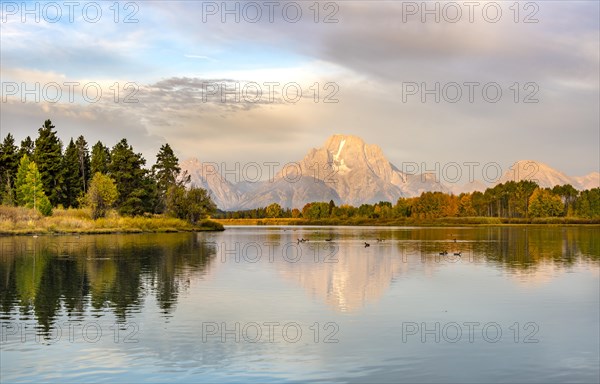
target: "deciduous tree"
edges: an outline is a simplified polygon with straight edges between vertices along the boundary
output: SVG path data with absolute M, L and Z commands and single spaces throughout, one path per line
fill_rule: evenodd
M 47 196 L 45 195 L 41 176 L 35 162 L 29 160 L 27 156 L 24 156 L 19 166 L 17 181 L 17 196 L 19 196 L 19 204 L 28 208 L 33 208 L 39 210 L 43 215 L 48 216 L 52 214 L 52 206 Z
M 108 176 L 97 172 L 92 179 L 88 190 L 84 199 L 85 205 L 91 208 L 93 219 L 104 217 L 109 209 L 114 205 L 118 197 L 118 193 L 117 188 L 113 180 Z

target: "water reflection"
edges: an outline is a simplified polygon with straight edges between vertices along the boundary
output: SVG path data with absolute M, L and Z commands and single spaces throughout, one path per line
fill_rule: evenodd
M 359 244 L 354 246 L 339 245 L 339 250 L 330 262 L 316 263 L 312 261 L 293 263 L 281 261 L 275 265 L 283 278 L 291 280 L 305 288 L 310 295 L 321 298 L 329 306 L 342 312 L 355 311 L 365 306 L 366 303 L 376 301 L 381 298 L 390 286 L 395 277 L 408 270 L 409 265 L 405 262 L 390 248 L 383 248 L 377 252 L 377 256 L 365 255 L 364 248 Z
M 282 276 L 302 286 L 311 295 L 319 298 L 336 310 L 343 312 L 361 309 L 370 302 L 379 300 L 394 281 L 410 275 L 422 275 L 432 278 L 438 269 L 454 264 L 493 264 L 520 283 L 532 283 L 547 282 L 578 263 L 591 261 L 597 268 L 600 257 L 600 243 L 596 228 L 554 228 L 532 227 L 523 228 L 505 227 L 501 228 L 438 228 L 384 229 L 340 228 L 333 235 L 326 230 L 302 231 L 299 236 L 312 237 L 312 242 L 299 245 L 308 256 L 296 262 L 289 262 L 280 258 L 275 258 L 277 268 Z M 331 255 L 335 253 L 335 262 L 325 262 L 323 255 Z M 314 254 L 321 254 L 319 262 L 314 262 Z M 364 247 L 364 238 L 370 241 L 368 249 Z M 332 236 L 336 236 L 335 240 L 328 241 Z M 448 254 L 440 255 L 445 250 Z M 284 238 L 279 240 L 286 244 Z
M 600 244 L 596 227 L 366 228 L 232 228 L 220 233 L 31 237 L 0 237 L 0 292 L 2 367 L 0 381 L 65 382 L 135 382 L 150 381 L 225 382 L 268 381 L 363 382 L 598 382 L 598 291 Z M 479 332 L 472 343 L 465 337 L 458 342 L 426 342 L 416 333 L 405 342 L 404 322 L 431 329 L 434 324 L 498 323 L 505 334 L 498 343 L 485 341 Z M 300 342 L 289 342 L 278 327 L 272 342 L 265 336 L 257 343 L 231 337 L 231 330 L 265 323 L 297 324 L 304 331 Z M 519 324 L 521 342 L 530 321 L 539 327 L 534 345 L 514 342 L 514 324 Z M 94 325 L 104 332 L 98 341 L 82 329 Z M 324 342 L 331 329 L 324 325 L 334 324 L 336 343 Z M 219 326 L 221 332 L 207 336 L 205 325 Z M 297 238 L 311 239 L 298 245 Z
M 600 239 L 596 228 L 562 227 L 490 228 L 302 228 L 294 231 L 271 228 L 230 229 L 209 239 L 201 234 L 122 235 L 19 237 L 0 238 L 2 253 L 0 261 L 0 302 L 2 320 L 36 320 L 42 333 L 49 333 L 57 317 L 84 318 L 88 314 L 98 318 L 111 311 L 118 321 L 125 322 L 130 313 L 141 311 L 149 294 L 154 298 L 162 315 L 171 317 L 180 294 L 189 288 L 190 280 L 204 277 L 211 269 L 211 264 L 231 261 L 217 255 L 219 246 L 244 252 L 245 244 L 251 243 L 266 248 L 263 244 L 270 244 L 276 255 L 289 253 L 290 246 L 298 247 L 304 256 L 292 263 L 284 257 L 263 258 L 260 265 L 269 264 L 281 278 L 304 288 L 309 296 L 340 312 L 357 311 L 382 298 L 394 281 L 411 276 L 433 277 L 438 270 L 455 264 L 492 265 L 522 284 L 532 284 L 549 281 L 578 263 L 592 263 L 597 272 L 600 249 Z M 296 238 L 308 237 L 313 241 L 297 245 Z M 364 239 L 371 241 L 371 247 L 364 248 Z M 448 255 L 440 256 L 442 250 L 449 250 Z M 454 252 L 461 252 L 461 257 L 454 256 Z
M 17 319 L 28 320 L 35 316 L 42 332 L 49 333 L 56 318 L 66 315 L 73 319 L 84 318 L 88 309 L 94 317 L 98 317 L 111 310 L 118 320 L 124 322 L 132 311 L 139 311 L 144 303 L 144 298 L 149 294 L 154 296 L 163 314 L 170 314 L 176 304 L 179 293 L 187 288 L 191 276 L 205 275 L 215 254 L 215 248 L 188 234 L 172 234 L 168 235 L 105 235 L 76 237 L 66 236 L 31 238 L 14 237 L 0 239 L 2 247 L 2 256 L 0 260 L 0 276 L 2 320 Z

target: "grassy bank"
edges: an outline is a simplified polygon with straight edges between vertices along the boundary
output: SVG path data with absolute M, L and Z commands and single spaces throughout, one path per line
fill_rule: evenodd
M 92 219 L 88 209 L 54 209 L 52 216 L 44 217 L 35 210 L 18 207 L 12 207 L 0 206 L 0 235 L 15 235 L 61 233 L 108 233 L 179 232 L 208 231 L 223 230 L 223 225 L 211 220 L 204 220 L 196 224 L 192 224 L 183 220 L 159 215 L 139 217 L 123 217 L 114 212 L 110 212 L 107 217 L 95 220 Z
M 402 218 L 389 219 L 351 218 L 333 218 L 313 220 L 309 219 L 293 218 L 274 218 L 252 219 L 215 219 L 213 220 L 223 225 L 326 225 L 349 226 L 469 226 L 478 225 L 482 226 L 515 225 L 565 225 L 600 224 L 600 219 L 569 218 L 565 217 L 533 218 L 501 218 L 479 217 L 446 217 L 448 218 L 426 219 Z

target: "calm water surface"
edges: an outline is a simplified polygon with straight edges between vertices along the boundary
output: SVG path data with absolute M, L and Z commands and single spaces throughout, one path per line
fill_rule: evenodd
M 0 238 L 1 382 L 241 382 L 540 382 L 600 382 L 600 347 L 600 237 L 598 227 L 498 228 L 235 227 L 220 233 L 16 237 Z

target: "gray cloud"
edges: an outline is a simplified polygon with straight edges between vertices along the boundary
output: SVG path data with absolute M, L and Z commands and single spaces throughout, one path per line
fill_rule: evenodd
M 339 2 L 338 24 L 314 23 L 310 12 L 296 24 L 287 23 L 278 15 L 274 23 L 222 23 L 216 19 L 202 23 L 200 2 L 144 2 L 139 25 L 128 27 L 104 25 L 100 31 L 106 34 L 98 48 L 85 43 L 87 34 L 95 35 L 90 25 L 75 40 L 64 31 L 41 40 L 47 47 L 36 51 L 36 34 L 16 44 L 2 60 L 3 69 L 15 66 L 36 68 L 36 63 L 48 58 L 43 66 L 59 72 L 72 60 L 82 73 L 137 79 L 141 84 L 138 103 L 125 105 L 106 102 L 90 106 L 55 108 L 46 112 L 38 105 L 31 114 L 24 105 L 3 105 L 2 130 L 23 126 L 35 128 L 48 116 L 76 126 L 95 127 L 89 133 L 109 142 L 120 135 L 129 137 L 146 153 L 153 154 L 162 140 L 170 141 L 183 157 L 196 156 L 206 161 L 293 161 L 303 156 L 307 148 L 319 145 L 332 133 L 353 133 L 381 146 L 393 162 L 496 161 L 506 166 L 521 158 L 535 158 L 574 175 L 597 170 L 599 153 L 599 28 L 597 2 L 539 2 L 538 24 L 514 23 L 507 7 L 513 3 L 503 3 L 503 20 L 495 25 L 478 18 L 475 23 L 422 23 L 413 18 L 407 23 L 402 22 L 402 2 Z M 161 67 L 164 46 L 169 45 L 169 53 L 180 51 L 181 60 L 190 60 L 184 55 L 209 56 L 226 68 L 238 60 L 249 68 L 284 68 L 310 63 L 317 77 L 337 82 L 340 87 L 339 104 L 311 104 L 307 98 L 294 105 L 283 103 L 279 93 L 275 103 L 221 103 L 215 95 L 203 103 L 203 82 L 246 82 L 259 80 L 226 75 L 218 79 L 174 67 Z M 487 103 L 479 96 L 474 103 L 402 102 L 402 82 L 499 82 L 506 94 L 500 103 Z M 535 82 L 539 87 L 538 104 L 513 103 L 510 87 L 513 83 Z M 62 48 L 55 39 L 67 41 Z M 160 46 L 152 53 L 152 42 Z M 108 121 L 112 127 L 99 128 Z M 302 3 L 305 10 L 311 3 Z

